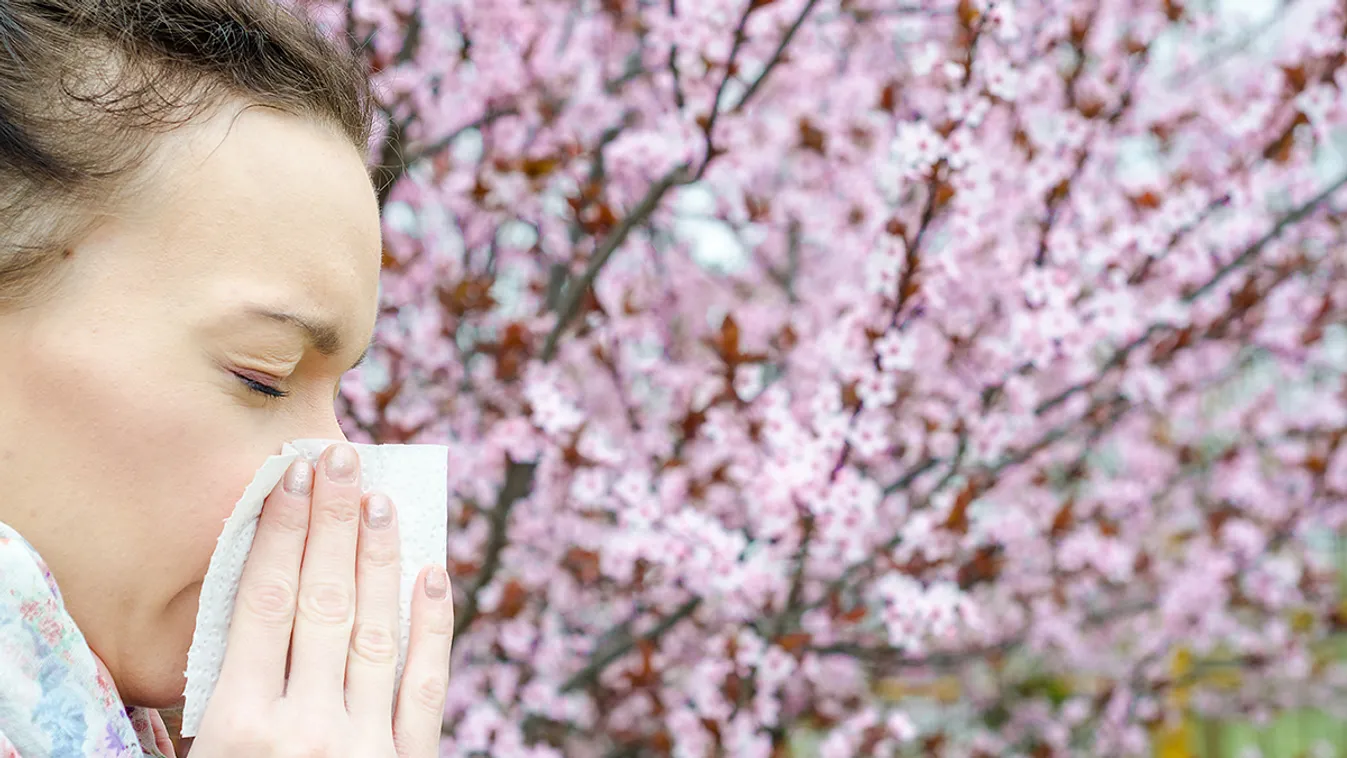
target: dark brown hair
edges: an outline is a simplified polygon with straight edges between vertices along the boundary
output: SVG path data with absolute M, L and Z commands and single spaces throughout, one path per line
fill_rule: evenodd
M 0 0 L 0 305 L 24 302 L 55 270 L 66 249 L 95 226 L 98 217 L 147 181 L 156 136 L 233 102 L 274 108 L 337 128 L 365 155 L 373 114 L 365 69 L 350 49 L 330 40 L 309 20 L 271 0 Z

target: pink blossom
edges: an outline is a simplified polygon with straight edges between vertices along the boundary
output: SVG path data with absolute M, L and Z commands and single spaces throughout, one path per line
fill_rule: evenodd
M 445 721 L 447 755 L 601 756 L 624 750 L 685 756 L 772 755 L 824 716 L 823 755 L 898 754 L 916 734 L 917 711 L 884 700 L 889 660 L 961 681 L 959 734 L 932 750 L 943 756 L 1029 754 L 1139 756 L 1151 747 L 1146 712 L 1163 718 L 1176 650 L 1288 663 L 1247 668 L 1231 692 L 1194 684 L 1191 703 L 1218 706 L 1224 718 L 1342 702 L 1347 675 L 1305 661 L 1337 621 L 1323 537 L 1347 523 L 1347 446 L 1334 442 L 1347 417 L 1339 380 L 1347 365 L 1347 299 L 1338 218 L 1347 206 L 1325 149 L 1346 123 L 1340 7 L 1330 2 L 1291 3 L 1279 31 L 1245 47 L 1224 45 L 1247 31 L 1196 3 L 908 3 L 857 2 L 457 3 L 363 0 L 352 6 L 305 0 L 331 33 L 365 40 L 380 112 L 368 154 L 386 187 L 381 310 L 368 363 L 345 380 L 336 401 L 353 440 L 450 445 L 450 562 L 460 623 Z M 1089 685 L 1057 705 L 1023 695 L 1030 673 Z M 1034 664 L 985 676 L 993 655 Z

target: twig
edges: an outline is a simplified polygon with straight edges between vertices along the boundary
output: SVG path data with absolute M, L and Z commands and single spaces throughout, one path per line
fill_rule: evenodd
M 746 25 L 749 18 L 758 6 L 756 0 L 747 0 L 747 4 L 734 31 L 733 43 L 725 65 L 725 71 L 719 82 L 711 103 L 711 109 L 704 128 L 705 154 L 701 165 L 695 175 L 694 181 L 700 180 L 715 156 L 714 141 L 714 130 L 721 111 L 720 103 L 729 81 L 733 76 L 739 52 L 746 39 Z
M 1026 635 L 1020 634 L 999 642 L 956 651 L 934 653 L 917 658 L 908 657 L 902 648 L 885 645 L 868 646 L 851 643 L 837 643 L 821 646 L 811 646 L 808 650 L 823 655 L 844 655 L 861 660 L 887 663 L 894 668 L 908 668 L 947 667 L 995 654 L 1007 652 L 1026 643 Z M 1152 599 L 1118 605 L 1087 616 L 1080 625 L 1083 629 L 1095 628 L 1154 609 L 1156 602 Z
M 1244 265 L 1261 252 L 1264 247 L 1276 240 L 1288 226 L 1300 220 L 1314 211 L 1347 183 L 1347 174 L 1344 174 L 1316 196 L 1285 216 L 1261 238 L 1247 248 L 1238 256 L 1220 269 L 1204 284 L 1183 299 L 1185 303 L 1193 302 L 1218 285 L 1220 281 L 1236 269 Z
M 670 49 L 669 68 L 673 79 L 674 97 L 676 106 L 681 110 L 685 107 L 685 97 L 681 81 L 681 72 L 677 62 L 678 46 L 675 42 Z M 672 19 L 677 16 L 676 0 L 668 0 L 669 15 Z
M 498 494 L 497 501 L 489 517 L 490 527 L 483 565 L 466 596 L 463 608 L 456 614 L 454 631 L 456 638 L 475 621 L 479 612 L 479 594 L 492 580 L 500 565 L 500 557 L 506 542 L 507 525 L 512 505 L 531 491 L 536 463 L 521 463 L 510 461 L 504 483 Z
M 768 75 L 780 62 L 786 49 L 794 37 L 816 5 L 818 0 L 810 0 L 784 36 L 762 70 L 746 91 L 732 110 L 733 114 L 743 110 L 743 109 L 764 83 Z
M 1047 201 L 1048 209 L 1046 217 L 1041 226 L 1039 238 L 1039 245 L 1034 258 L 1035 266 L 1042 267 L 1046 263 L 1048 239 L 1057 221 L 1062 206 L 1069 197 L 1071 187 L 1079 177 L 1092 154 L 1088 146 L 1082 149 L 1069 176 L 1056 186 L 1064 188 L 1061 192 L 1052 192 Z M 1117 106 L 1103 122 L 1109 127 L 1115 127 L 1132 103 L 1133 94 L 1136 83 L 1141 79 L 1141 71 L 1146 65 L 1146 58 L 1142 57 L 1142 62 L 1133 67 L 1131 80 Z M 1075 77 L 1079 75 L 1082 65 L 1078 63 L 1067 89 L 1068 93 L 1073 93 Z M 1092 145 L 1097 132 L 1089 138 Z
M 1191 87 L 1195 78 L 1208 74 L 1219 68 L 1238 53 L 1246 49 L 1283 20 L 1288 3 L 1281 2 L 1275 13 L 1259 26 L 1245 31 L 1238 39 L 1211 51 L 1194 64 L 1174 73 L 1164 85 L 1167 90 L 1187 87 Z
M 1314 211 L 1347 183 L 1347 174 L 1344 174 L 1323 191 L 1282 218 L 1266 233 L 1213 275 L 1207 282 L 1181 299 L 1184 304 L 1191 303 L 1212 290 L 1222 279 L 1254 258 L 1269 244 L 1274 241 L 1292 224 L 1302 219 Z M 1150 337 L 1165 327 L 1161 325 L 1153 325 L 1142 334 L 1114 353 L 1102 368 L 1098 376 L 1065 389 L 1042 403 L 1035 410 L 1036 415 L 1041 415 L 1058 406 L 1073 396 L 1096 385 L 1109 370 L 1123 364 L 1133 350 L 1148 341 Z
M 584 297 L 607 261 L 637 225 L 644 222 L 654 211 L 668 191 L 685 180 L 686 166 L 679 166 L 653 184 L 642 199 L 609 234 L 599 246 L 579 280 L 569 284 L 564 301 L 559 310 L 556 323 L 546 339 L 540 356 L 543 363 L 550 362 L 556 353 L 558 340 L 578 313 Z
M 411 165 L 442 152 L 460 136 L 467 131 L 483 128 L 504 117 L 518 115 L 518 110 L 513 105 L 489 110 L 477 119 L 454 130 L 428 146 L 418 147 L 406 163 Z
M 693 614 L 703 600 L 699 596 L 688 600 L 648 632 L 638 637 L 625 636 L 623 640 L 606 650 L 600 652 L 583 668 L 564 682 L 560 689 L 561 694 L 571 692 L 596 680 L 603 669 L 629 652 L 641 641 L 653 642 L 679 623 Z

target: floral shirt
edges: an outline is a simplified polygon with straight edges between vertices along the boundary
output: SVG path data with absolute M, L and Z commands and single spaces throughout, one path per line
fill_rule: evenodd
M 63 599 L 48 569 L 29 543 L 9 527 L 0 522 L 0 758 L 175 758 L 172 744 L 157 710 L 124 707 L 107 671 L 65 609 Z

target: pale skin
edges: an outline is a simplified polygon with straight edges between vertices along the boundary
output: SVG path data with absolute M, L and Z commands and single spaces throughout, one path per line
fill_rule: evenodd
M 157 181 L 71 248 L 52 293 L 29 309 L 0 311 L 0 483 L 0 518 L 26 537 L 50 565 L 70 612 L 128 704 L 161 708 L 179 705 L 201 581 L 223 522 L 257 467 L 291 438 L 343 438 L 334 407 L 340 378 L 364 352 L 377 314 L 381 241 L 377 201 L 358 151 L 333 128 L 271 109 L 235 106 L 162 137 Z M 394 703 L 398 582 L 396 505 L 361 497 L 358 477 L 334 475 L 335 444 L 312 471 L 301 463 L 266 502 L 240 591 L 222 674 L 191 756 L 435 756 L 447 682 L 453 611 L 442 567 L 423 569 L 413 603 L 412 638 L 398 702 Z M 318 336 L 280 313 L 321 326 Z

